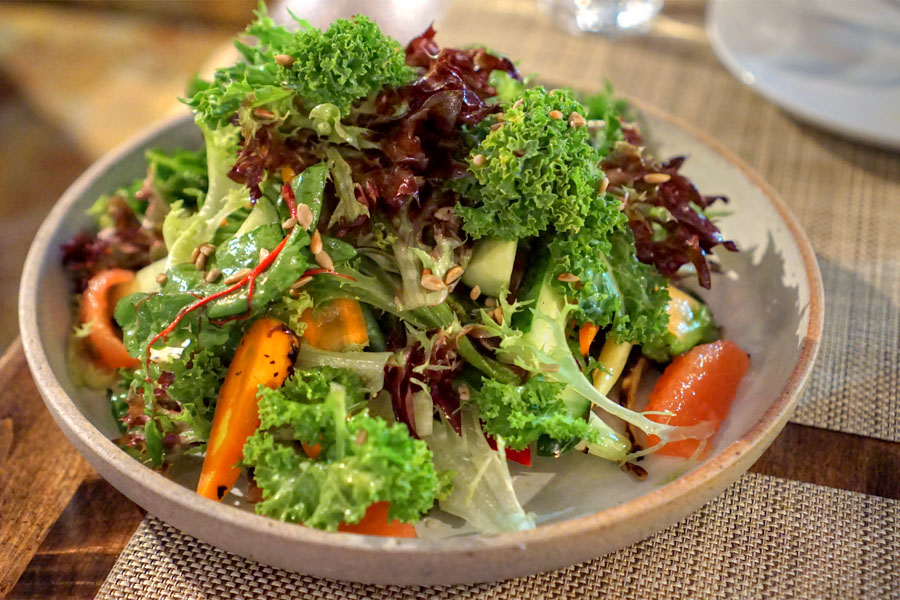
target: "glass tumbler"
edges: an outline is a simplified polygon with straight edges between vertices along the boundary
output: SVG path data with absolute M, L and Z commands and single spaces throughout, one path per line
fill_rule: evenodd
M 665 0 L 538 0 L 539 7 L 557 23 L 573 33 L 589 32 L 613 35 L 618 34 L 645 33 L 650 30 L 653 20 L 662 7 Z

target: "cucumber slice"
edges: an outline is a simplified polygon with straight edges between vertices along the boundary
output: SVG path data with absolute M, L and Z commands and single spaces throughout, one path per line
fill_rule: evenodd
M 516 254 L 517 244 L 515 240 L 507 241 L 490 238 L 485 238 L 475 242 L 471 258 L 462 277 L 462 282 L 470 287 L 479 286 L 483 294 L 495 297 L 499 296 L 504 289 L 508 289 Z

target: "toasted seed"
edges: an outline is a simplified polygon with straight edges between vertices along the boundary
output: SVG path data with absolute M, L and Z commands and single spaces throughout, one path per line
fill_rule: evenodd
M 275 113 L 267 109 L 263 108 L 256 108 L 253 112 L 254 116 L 265 119 L 272 119 L 275 117 Z
M 200 246 L 193 248 L 191 255 L 191 262 L 196 262 L 198 257 L 200 254 Z
M 494 124 L 490 127 L 490 128 L 491 131 L 495 131 L 502 127 L 503 125 L 503 123 L 499 122 Z
M 260 248 L 259 253 L 259 258 L 260 262 L 261 262 L 265 261 L 268 256 L 270 252 L 265 248 Z
M 578 128 L 586 126 L 587 122 L 583 116 L 575 111 L 573 111 L 569 116 L 569 126 Z
M 278 54 L 274 56 L 275 61 L 280 65 L 286 67 L 290 67 L 294 62 L 294 57 L 290 55 L 284 54 Z
M 250 268 L 245 268 L 238 271 L 227 277 L 223 282 L 227 284 L 232 284 L 236 283 L 244 278 L 252 272 Z
M 292 229 L 296 224 L 297 226 L 298 220 L 292 217 L 287 219 L 282 223 L 282 228 L 288 230 Z
M 195 267 L 202 272 L 205 268 L 206 263 L 207 259 L 207 256 L 201 252 L 200 252 L 194 262 Z
M 365 429 L 360 429 L 355 437 L 355 443 L 360 446 L 366 443 L 367 437 L 367 433 Z
M 302 226 L 304 230 L 308 230 L 312 224 L 313 220 L 313 215 L 309 206 L 302 203 L 297 206 L 296 214 L 297 212 L 297 222 Z
M 212 283 L 219 278 L 221 274 L 221 270 L 217 268 L 212 268 L 206 275 L 204 279 L 208 283 Z
M 487 308 L 495 308 L 497 305 L 497 301 L 494 297 L 489 297 L 485 299 L 484 303 Z
M 161 285 L 165 283 L 167 280 L 167 276 L 165 273 L 161 273 L 156 276 L 156 282 Z
M 470 299 L 474 301 L 478 299 L 478 298 L 481 294 L 481 289 L 479 285 L 475 285 L 471 290 L 469 295 Z
M 563 114 L 558 110 L 553 110 L 549 112 L 550 119 L 559 120 L 563 118 Z
M 438 277 L 432 274 L 426 274 L 422 276 L 420 283 L 422 287 L 428 290 L 435 291 L 440 291 L 446 288 L 446 286 L 442 280 Z
M 633 463 L 627 462 L 622 465 L 622 470 L 632 473 L 638 480 L 644 480 L 648 476 L 648 472 L 642 467 Z
M 290 289 L 297 290 L 303 287 L 309 283 L 314 278 L 311 276 L 306 276 L 299 279 L 290 286 Z
M 524 100 L 520 99 L 519 99 L 515 101 L 513 105 L 513 108 L 517 108 L 521 107 L 524 103 Z
M 501 308 L 497 307 L 492 311 L 491 315 L 494 320 L 499 324 L 503 324 L 503 312 Z
M 572 283 L 579 282 L 580 278 L 574 274 L 568 273 L 563 273 L 558 276 L 558 280 L 565 283 Z
M 216 251 L 216 246 L 212 244 L 207 243 L 200 245 L 199 249 L 200 253 L 208 257 L 212 255 Z
M 601 181 L 599 192 L 601 194 L 605 194 L 608 189 L 610 183 L 608 178 L 604 177 Z
M 328 253 L 323 250 L 315 255 L 315 259 L 319 266 L 327 270 L 332 271 L 334 270 L 334 264 L 332 259 Z
M 644 176 L 644 181 L 651 184 L 661 184 L 666 182 L 671 179 L 671 175 L 663 173 L 651 173 Z
M 479 167 L 484 165 L 486 162 L 486 157 L 482 154 L 476 154 L 472 159 L 472 164 Z
M 444 284 L 450 285 L 459 279 L 462 275 L 464 271 L 461 267 L 457 265 L 451 268 L 446 274 L 444 280 Z
M 470 399 L 470 392 L 468 387 L 464 383 L 458 387 L 458 393 L 460 400 L 467 401 Z
M 323 252 L 323 244 L 322 240 L 321 235 L 318 230 L 315 230 L 311 237 L 310 246 L 310 250 L 315 256 Z
M 553 372 L 557 372 L 560 370 L 560 366 L 557 364 L 542 364 L 540 369 L 544 372 L 552 373 Z

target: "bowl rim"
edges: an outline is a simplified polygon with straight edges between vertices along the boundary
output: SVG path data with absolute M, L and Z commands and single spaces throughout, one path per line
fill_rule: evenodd
M 677 501 L 685 502 L 700 489 L 722 488 L 722 473 L 740 464 L 742 470 L 724 483 L 730 483 L 746 470 L 782 429 L 792 411 L 809 376 L 821 342 L 824 315 L 824 294 L 819 267 L 809 240 L 783 200 L 763 178 L 719 142 L 683 120 L 644 102 L 628 99 L 636 108 L 677 128 L 709 148 L 737 169 L 764 194 L 782 219 L 800 253 L 809 290 L 808 319 L 809 323 L 797 362 L 775 400 L 751 428 L 706 463 L 672 481 L 630 501 L 587 515 L 540 525 L 530 530 L 487 535 L 479 534 L 438 540 L 381 538 L 344 533 L 332 533 L 282 522 L 202 497 L 149 468 L 143 468 L 105 436 L 77 408 L 54 375 L 46 352 L 41 344 L 37 311 L 28 309 L 37 305 L 39 283 L 49 261 L 58 258 L 58 249 L 50 247 L 59 228 L 74 205 L 94 180 L 131 152 L 163 132 L 194 123 L 189 114 L 172 116 L 137 134 L 93 164 L 64 193 L 43 222 L 29 250 L 21 277 L 19 300 L 19 323 L 24 354 L 44 401 L 60 428 L 96 468 L 95 460 L 110 468 L 108 479 L 131 480 L 158 495 L 162 504 L 207 513 L 209 518 L 235 531 L 273 536 L 281 542 L 305 545 L 328 551 L 388 552 L 391 561 L 422 554 L 484 556 L 499 552 L 549 544 L 573 536 L 597 534 L 635 513 L 664 509 Z M 387 582 L 376 577 L 348 573 L 346 578 L 369 582 Z M 445 579 L 457 583 L 466 578 Z

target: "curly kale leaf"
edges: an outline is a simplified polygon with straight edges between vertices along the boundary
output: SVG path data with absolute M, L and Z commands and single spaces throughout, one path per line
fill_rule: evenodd
M 519 99 L 510 104 L 504 104 L 504 115 L 498 127 L 489 132 L 468 156 L 470 175 L 452 186 L 465 198 L 456 212 L 464 221 L 464 230 L 474 238 L 489 236 L 509 240 L 535 236 L 551 226 L 558 231 L 576 231 L 581 228 L 595 198 L 603 174 L 598 165 L 600 157 L 590 144 L 587 127 L 576 126 L 577 116 L 570 125 L 570 114 L 584 115 L 585 109 L 568 90 L 548 90 L 538 86 L 524 91 Z
M 488 378 L 482 378 L 482 389 L 472 396 L 479 408 L 485 431 L 494 437 L 503 439 L 507 447 L 517 450 L 524 448 L 544 434 L 557 441 L 564 442 L 574 438 L 596 441 L 598 434 L 582 416 L 575 416 L 569 411 L 560 397 L 567 384 L 549 381 L 541 376 L 534 376 L 521 386 L 507 385 Z
M 258 513 L 283 520 L 334 531 L 340 523 L 357 523 L 372 503 L 383 501 L 389 502 L 389 518 L 406 522 L 415 522 L 431 508 L 440 490 L 446 487 L 445 478 L 435 471 L 431 452 L 423 441 L 412 439 L 404 425 L 369 416 L 366 411 L 351 414 L 364 400 L 363 384 L 357 375 L 345 369 L 322 367 L 315 370 L 298 371 L 278 390 L 260 389 L 259 411 L 261 426 L 244 446 L 244 464 L 253 467 L 256 482 L 263 490 L 263 500 L 255 506 Z M 297 442 L 320 445 L 321 450 L 314 460 L 306 455 Z
M 234 42 L 246 61 L 217 71 L 212 83 L 198 83 L 194 94 L 187 102 L 198 115 L 198 120 L 213 126 L 226 123 L 247 100 L 255 107 L 296 100 L 307 112 L 318 105 L 328 103 L 336 105 L 342 115 L 348 114 L 354 102 L 374 94 L 385 86 L 397 86 L 414 79 L 414 71 L 405 65 L 403 49 L 398 42 L 381 33 L 377 25 L 366 17 L 360 15 L 348 20 L 339 18 L 324 33 L 298 18 L 299 30 L 293 33 L 275 24 L 262 6 L 257 13 L 257 19 L 247 28 L 246 33 L 255 37 L 258 42 L 253 46 Z
M 609 333 L 616 341 L 642 344 L 657 338 L 665 332 L 668 319 L 666 305 L 669 299 L 666 279 L 658 273 L 654 267 L 640 262 L 636 255 L 633 234 L 619 219 L 612 233 L 596 235 L 597 229 L 586 226 L 576 233 L 556 236 L 549 244 L 553 267 L 551 284 L 561 295 L 576 299 L 577 305 L 572 312 L 572 318 L 581 324 L 589 322 L 602 327 L 611 326 Z M 579 279 L 574 282 L 561 282 L 558 276 L 564 273 L 572 274 Z

